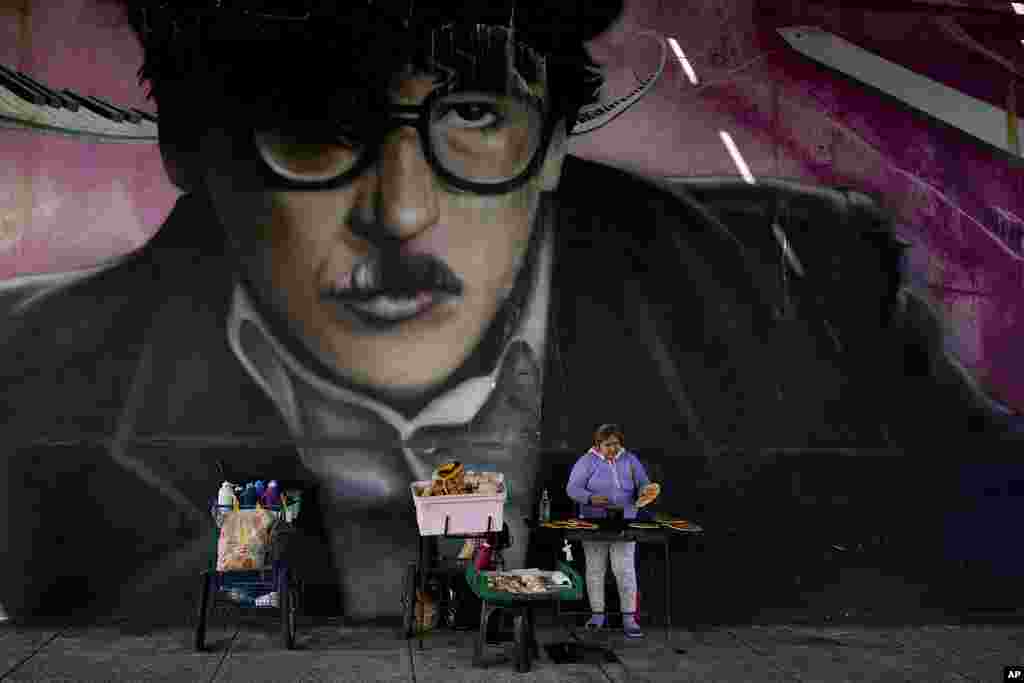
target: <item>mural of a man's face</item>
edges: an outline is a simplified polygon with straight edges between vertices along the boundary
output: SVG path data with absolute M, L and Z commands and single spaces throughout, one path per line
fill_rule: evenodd
M 205 182 L 218 215 L 241 254 L 245 269 L 258 295 L 282 316 L 305 346 L 347 380 L 399 398 L 412 398 L 445 380 L 472 353 L 513 286 L 527 249 L 541 192 L 556 187 L 565 151 L 564 125 L 559 125 L 540 172 L 527 183 L 508 193 L 488 196 L 450 188 L 434 173 L 425 156 L 417 131 L 409 125 L 390 131 L 375 163 L 351 182 L 338 188 L 318 191 L 277 190 L 239 181 L 230 134 L 212 130 L 203 144 L 206 161 Z M 396 80 L 390 95 L 396 105 L 418 105 L 437 85 L 433 78 L 413 73 Z M 366 299 L 351 295 L 362 286 L 379 293 Z

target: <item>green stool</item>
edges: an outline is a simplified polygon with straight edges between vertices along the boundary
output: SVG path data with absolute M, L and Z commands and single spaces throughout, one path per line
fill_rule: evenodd
M 466 579 L 472 591 L 482 602 L 480 627 L 474 650 L 473 663 L 474 667 L 482 667 L 487 640 L 488 625 L 496 610 L 508 610 L 514 614 L 514 635 L 516 670 L 521 673 L 530 672 L 532 660 L 539 655 L 539 645 L 536 637 L 534 608 L 538 603 L 556 600 L 581 600 L 583 593 L 583 581 L 580 575 L 564 562 L 558 562 L 558 570 L 570 578 L 571 585 L 559 591 L 542 594 L 514 594 L 490 589 L 485 575 L 481 574 L 472 563 L 467 566 Z

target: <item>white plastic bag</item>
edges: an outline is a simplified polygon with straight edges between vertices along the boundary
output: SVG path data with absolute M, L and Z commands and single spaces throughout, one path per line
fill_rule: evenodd
M 266 565 L 266 557 L 270 542 L 270 533 L 275 521 L 275 515 L 258 504 L 256 509 L 240 510 L 236 502 L 235 509 L 225 513 L 218 543 L 217 571 L 239 571 L 263 569 Z

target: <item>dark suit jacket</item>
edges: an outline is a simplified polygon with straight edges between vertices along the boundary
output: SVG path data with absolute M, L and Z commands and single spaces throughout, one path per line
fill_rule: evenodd
M 569 157 L 557 196 L 557 242 L 543 409 L 543 444 L 584 448 L 594 424 L 613 420 L 624 424 L 633 450 L 654 446 L 668 454 L 709 456 L 731 448 L 923 446 L 939 439 L 975 439 L 1008 433 L 1013 426 L 942 351 L 940 328 L 914 297 L 897 296 L 896 245 L 884 215 L 867 198 L 852 192 L 781 187 L 738 188 L 732 183 L 657 186 L 613 169 Z M 9 508 L 0 537 L 0 602 L 10 614 L 65 613 L 76 606 L 115 606 L 149 612 L 189 609 L 198 571 L 210 561 L 212 525 L 205 507 L 223 478 L 214 463 L 220 459 L 232 472 L 314 482 L 287 442 L 289 431 L 271 402 L 245 372 L 226 343 L 225 325 L 233 282 L 229 258 L 209 205 L 201 197 L 183 196 L 154 239 L 114 265 L 83 275 L 37 276 L 0 287 L 4 315 L 0 335 L 0 412 L 6 416 L 0 472 Z M 780 315 L 779 250 L 769 228 L 771 212 L 780 197 L 790 202 L 788 233 L 807 275 L 791 285 L 791 316 Z M 311 561 L 308 581 L 330 583 L 329 561 Z M 413 544 L 414 528 L 395 531 Z M 661 469 L 672 482 L 672 458 Z

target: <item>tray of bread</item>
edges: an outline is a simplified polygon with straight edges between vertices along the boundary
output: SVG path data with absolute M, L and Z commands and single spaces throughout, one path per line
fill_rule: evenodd
M 703 531 L 702 527 L 690 521 L 681 519 L 669 519 L 660 521 L 661 526 L 677 531 L 687 533 L 699 533 Z
M 562 572 L 543 571 L 536 569 L 518 570 L 500 572 L 481 572 L 486 578 L 488 588 L 491 590 L 512 593 L 518 593 L 537 594 L 560 591 L 572 585 L 571 579 Z
M 554 520 L 547 522 L 543 522 L 540 526 L 545 528 L 564 529 L 586 529 L 595 530 L 600 528 L 597 524 L 591 521 L 580 519 L 569 519 L 567 520 Z
M 503 474 L 495 472 L 476 472 L 468 469 L 461 463 L 453 461 L 441 464 L 434 472 L 431 480 L 414 482 L 413 491 L 415 497 L 426 497 L 464 495 L 496 496 L 503 493 L 506 485 Z
M 458 462 L 447 462 L 439 466 L 434 472 L 431 480 L 411 482 L 410 486 L 421 535 L 450 535 L 454 536 L 501 531 L 504 521 L 503 517 L 504 505 L 510 493 L 504 474 L 495 472 L 474 472 Z

